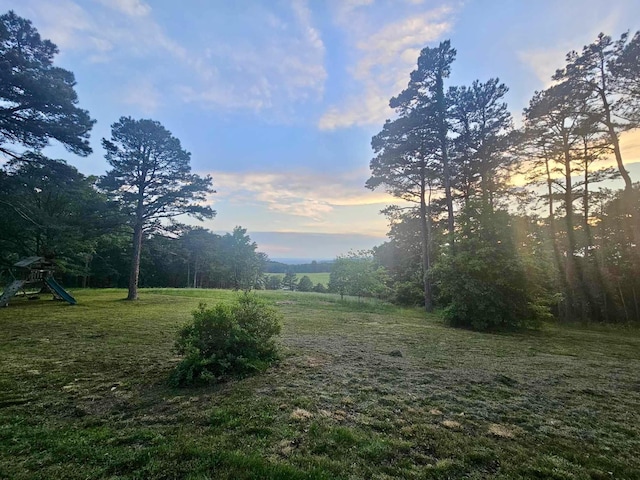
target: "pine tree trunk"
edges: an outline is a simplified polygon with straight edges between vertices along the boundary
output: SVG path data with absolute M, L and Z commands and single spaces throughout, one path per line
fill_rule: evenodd
M 570 148 L 565 137 L 564 146 L 565 184 L 565 203 L 568 250 L 567 254 L 568 266 L 568 272 L 571 277 L 575 276 L 582 299 L 582 303 L 581 308 L 583 318 L 586 305 L 590 309 L 593 305 L 593 299 L 588 286 L 586 283 L 582 266 L 574 254 L 577 249 L 577 245 L 574 228 L 574 215 L 572 182 L 571 159 Z M 569 283 L 572 283 L 570 278 Z
M 600 92 L 600 96 L 603 103 L 603 107 L 605 115 L 604 118 L 604 122 L 607 128 L 610 140 L 613 147 L 615 157 L 618 169 L 625 183 L 625 191 L 629 193 L 632 189 L 632 182 L 629 174 L 624 166 L 619 143 L 619 139 L 612 120 L 611 117 L 611 108 L 607 99 L 605 92 L 601 90 Z
M 429 241 L 428 212 L 425 199 L 426 193 L 424 175 L 421 182 L 420 209 L 420 217 L 422 248 L 423 274 L 423 282 L 425 306 L 425 310 L 428 312 L 433 312 L 433 305 L 431 287 L 429 276 L 430 264 Z
M 197 283 L 198 265 L 198 259 L 197 256 L 194 262 L 193 283 L 193 287 L 194 289 L 197 288 Z
M 138 300 L 138 287 L 141 251 L 143 232 L 143 228 L 141 223 L 137 223 L 134 228 L 133 241 L 133 250 L 130 274 L 127 300 Z
M 629 322 L 629 315 L 627 309 L 626 303 L 625 301 L 623 292 L 619 283 L 618 284 L 618 290 L 623 308 L 624 310 L 626 321 Z
M 567 272 L 558 243 L 554 209 L 553 194 L 553 182 L 551 176 L 548 158 L 545 155 L 545 163 L 547 178 L 547 183 L 549 202 L 549 225 L 555 263 L 558 270 L 560 279 L 565 295 L 565 308 L 564 319 L 568 320 L 573 307 L 573 294 L 568 280 L 568 276 Z
M 438 138 L 440 145 L 442 165 L 443 165 L 443 180 L 447 210 L 447 222 L 450 244 L 453 251 L 455 248 L 453 199 L 451 184 L 451 177 L 447 137 L 448 129 L 446 115 L 446 101 L 444 91 L 444 80 L 440 73 L 436 80 L 436 95 L 438 122 Z

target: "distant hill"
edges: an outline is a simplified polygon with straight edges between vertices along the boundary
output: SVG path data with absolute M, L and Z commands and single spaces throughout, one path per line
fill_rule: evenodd
M 331 259 L 325 259 L 303 258 L 286 258 L 282 257 L 280 258 L 276 257 L 272 258 L 270 256 L 270 260 L 275 263 L 280 263 L 288 265 L 310 264 L 314 261 L 318 263 L 331 263 L 334 261 Z
M 308 259 L 272 259 L 267 263 L 266 272 L 269 273 L 285 273 L 288 271 L 295 273 L 317 273 L 330 272 L 333 260 L 316 261 L 316 260 L 309 261 Z

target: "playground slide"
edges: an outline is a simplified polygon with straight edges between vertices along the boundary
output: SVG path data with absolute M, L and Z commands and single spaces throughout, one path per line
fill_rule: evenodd
M 47 285 L 50 287 L 53 293 L 57 298 L 67 301 L 70 305 L 75 305 L 77 302 L 62 286 L 57 283 L 53 277 L 48 277 L 46 280 Z
M 8 305 L 10 299 L 21 289 L 25 282 L 24 280 L 15 280 L 6 288 L 0 297 L 0 308 Z

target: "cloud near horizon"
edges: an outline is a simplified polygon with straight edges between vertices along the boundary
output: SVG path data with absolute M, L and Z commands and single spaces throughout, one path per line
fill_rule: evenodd
M 238 172 L 212 171 L 211 175 L 218 193 L 213 197 L 214 201 L 223 200 L 236 203 L 259 205 L 270 211 L 307 218 L 310 222 L 322 222 L 325 216 L 339 207 L 354 207 L 370 205 L 385 205 L 399 201 L 382 191 L 369 191 L 364 186 L 367 177 L 364 171 L 356 171 L 338 176 L 313 172 Z
M 333 259 L 338 255 L 345 254 L 352 250 L 368 250 L 382 243 L 386 240 L 384 236 L 368 235 L 349 233 L 328 234 L 295 232 L 267 232 L 257 231 L 255 232 L 248 232 L 252 239 L 257 242 L 260 251 L 267 253 L 271 258 L 296 258 L 314 260 L 324 260 Z M 309 252 L 314 252 L 311 257 Z

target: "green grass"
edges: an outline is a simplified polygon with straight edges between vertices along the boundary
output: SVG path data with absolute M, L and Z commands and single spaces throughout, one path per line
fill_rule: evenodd
M 308 276 L 315 285 L 319 283 L 323 284 L 325 287 L 328 286 L 330 274 L 329 272 L 323 272 L 319 273 L 300 273 L 296 274 L 299 281 L 303 276 Z M 273 275 L 283 278 L 285 274 L 268 274 Z
M 417 309 L 400 309 L 378 302 L 340 302 L 336 296 L 290 292 L 259 292 L 283 312 L 282 360 L 265 374 L 203 389 L 171 390 L 165 380 L 178 360 L 171 351 L 175 332 L 199 302 L 229 301 L 235 294 L 227 291 L 143 289 L 140 302 L 123 302 L 124 290 L 74 291 L 78 306 L 42 300 L 17 299 L 0 312 L 0 479 L 92 478 L 365 479 L 485 478 L 640 479 L 640 335 L 637 329 L 545 326 L 540 332 L 495 335 L 446 328 L 437 316 L 426 317 Z

